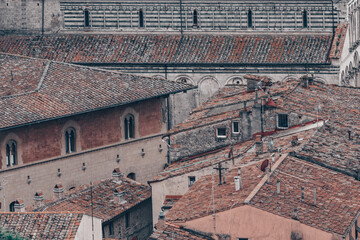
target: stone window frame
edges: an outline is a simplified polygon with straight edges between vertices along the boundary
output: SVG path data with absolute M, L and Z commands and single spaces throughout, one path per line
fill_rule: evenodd
M 233 120 L 231 124 L 231 128 L 233 136 L 234 135 L 239 135 L 240 133 L 240 121 L 238 120 Z M 234 130 L 234 123 L 237 123 L 238 124 L 237 129 L 238 127 L 238 131 L 236 133 Z
M 17 165 L 18 163 L 17 142 L 15 140 L 11 139 L 6 144 L 6 166 L 9 167 Z
M 127 107 L 122 113 L 120 117 L 120 125 L 121 139 L 127 141 L 138 138 L 140 136 L 139 131 L 139 113 L 132 108 L 133 107 Z M 134 118 L 134 138 L 131 138 L 125 139 L 125 117 L 129 115 L 130 113 Z
M 61 136 L 61 154 L 63 155 L 67 155 L 82 151 L 81 150 L 81 129 L 78 123 L 73 120 L 68 120 L 63 126 L 63 127 L 60 132 Z M 66 151 L 66 132 L 70 129 L 76 130 L 75 131 L 75 151 L 69 152 Z
M 251 29 L 251 28 L 255 27 L 253 25 L 253 11 L 250 9 L 248 9 L 247 14 L 247 28 Z
M 218 139 L 221 139 L 222 140 L 227 138 L 227 128 L 224 126 L 218 126 L 218 128 L 217 126 L 215 130 L 216 134 L 216 138 Z M 221 129 L 225 129 L 225 135 L 221 134 L 220 136 L 219 131 Z
M 22 149 L 22 142 L 21 138 L 17 135 L 13 133 L 9 133 L 3 140 L 1 148 L 2 163 L 2 169 L 6 168 L 10 168 L 18 166 L 23 164 L 22 157 L 23 152 Z M 7 151 L 6 149 L 9 142 L 13 142 L 16 143 L 16 164 L 10 164 L 10 166 L 7 165 Z
M 305 29 L 309 27 L 308 20 L 308 12 L 305 8 L 302 12 L 302 28 Z
M 125 140 L 135 139 L 135 128 L 136 127 L 135 122 L 135 116 L 130 113 L 126 115 L 123 120 L 124 122 L 124 136 Z
M 289 123 L 289 114 L 285 113 L 278 113 L 276 119 L 277 128 L 280 129 L 288 129 L 290 124 Z M 287 118 L 287 126 L 280 126 L 280 124 L 281 124 L 285 121 L 280 119 L 279 120 L 280 116 L 286 116 Z
M 199 11 L 195 8 L 194 10 L 193 8 L 192 14 L 193 12 L 192 17 L 193 28 L 199 28 Z
M 66 154 L 70 154 L 76 152 L 77 147 L 76 146 L 76 140 L 77 138 L 76 129 L 72 127 L 70 127 L 65 130 L 65 150 Z

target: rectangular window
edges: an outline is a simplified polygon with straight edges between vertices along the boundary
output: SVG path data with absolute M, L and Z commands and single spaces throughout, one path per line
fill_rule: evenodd
M 240 132 L 239 126 L 239 122 L 238 121 L 234 121 L 232 124 L 232 130 L 233 134 L 239 134 Z
M 196 179 L 196 177 L 194 176 L 189 176 L 188 179 L 189 179 L 189 183 L 188 186 L 190 187 L 195 183 Z
M 125 227 L 128 228 L 130 227 L 130 214 L 128 211 L 125 215 Z
M 110 222 L 109 227 L 109 235 L 114 235 L 114 229 L 113 222 Z
M 277 122 L 278 124 L 278 128 L 283 129 L 285 129 L 289 127 L 288 116 L 287 114 L 278 114 Z
M 217 135 L 217 138 L 226 138 L 226 128 L 217 128 L 217 133 L 216 131 Z

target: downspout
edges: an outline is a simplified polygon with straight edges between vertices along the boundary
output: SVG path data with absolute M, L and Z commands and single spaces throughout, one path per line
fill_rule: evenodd
M 42 0 L 42 21 L 41 32 L 43 36 L 44 34 L 44 1 L 46 0 Z

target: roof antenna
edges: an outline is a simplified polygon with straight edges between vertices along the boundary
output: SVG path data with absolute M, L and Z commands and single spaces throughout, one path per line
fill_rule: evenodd
M 219 185 L 223 185 L 221 184 L 226 183 L 225 180 L 225 171 L 224 174 L 224 180 L 222 183 L 222 170 L 225 170 L 229 168 L 222 168 L 221 166 L 221 162 L 219 162 L 218 165 L 218 167 L 213 168 L 219 171 Z
M 90 185 L 91 201 L 90 205 L 91 207 L 91 212 L 92 228 L 92 239 L 94 240 L 94 226 L 93 211 L 93 194 L 92 190 L 93 186 L 92 181 L 90 181 Z

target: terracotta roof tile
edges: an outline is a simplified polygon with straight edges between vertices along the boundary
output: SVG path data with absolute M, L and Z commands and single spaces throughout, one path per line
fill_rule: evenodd
M 331 35 L 301 35 L 297 34 L 279 35 L 186 35 L 182 38 L 178 35 L 120 35 L 61 34 L 49 36 L 26 36 L 8 35 L 0 36 L 0 51 L 3 52 L 66 62 L 101 63 L 215 63 L 274 64 L 290 64 L 327 63 L 327 57 L 331 44 Z
M 151 236 L 150 236 L 149 240 L 166 240 L 170 239 L 183 240 L 213 240 L 214 238 L 203 233 L 197 232 L 193 230 L 178 227 L 178 226 L 170 224 L 164 224 L 166 225 L 161 227 L 160 228 L 159 223 Z
M 16 234 L 16 233 L 25 238 L 30 240 L 47 239 L 61 240 L 66 239 L 75 239 L 75 236 L 83 216 L 83 213 L 54 213 L 32 212 L 24 212 L 20 213 L 0 213 L 0 226 L 4 229 L 12 233 Z
M 2 113 L 0 117 L 0 128 L 4 128 L 62 117 L 135 102 L 166 95 L 193 88 L 191 85 L 144 77 L 114 72 L 68 64 L 21 57 L 12 55 L 0 54 L 0 66 L 7 66 L 0 76 L 0 81 L 5 83 L 0 99 L 0 109 Z M 21 71 L 24 67 L 26 71 Z M 11 73 L 14 77 L 12 81 Z
M 128 178 L 122 177 L 121 181 L 112 179 L 104 180 L 94 185 L 92 189 L 93 203 L 93 215 L 105 221 L 109 220 L 151 197 L 151 192 L 150 187 L 146 186 Z M 36 211 L 45 211 L 43 212 L 52 211 L 80 211 L 91 215 L 91 209 L 90 202 L 91 190 L 89 185 L 82 185 L 77 187 L 66 197 L 57 201 L 47 204 L 44 206 L 35 210 Z M 123 201 L 119 201 L 119 197 L 114 194 L 115 190 L 119 193 L 123 193 Z

